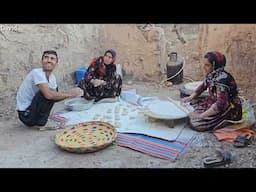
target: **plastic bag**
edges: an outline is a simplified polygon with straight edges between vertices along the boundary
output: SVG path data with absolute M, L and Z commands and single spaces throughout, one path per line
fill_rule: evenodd
M 254 113 L 254 110 L 248 99 L 243 99 L 242 106 L 242 110 L 243 114 L 242 115 L 243 120 L 247 122 L 249 125 L 253 125 L 256 121 Z

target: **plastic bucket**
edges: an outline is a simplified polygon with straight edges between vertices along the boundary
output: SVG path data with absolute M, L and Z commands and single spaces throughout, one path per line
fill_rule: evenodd
M 75 75 L 76 83 L 77 84 L 83 79 L 85 74 L 86 74 L 86 70 L 87 71 L 85 67 L 83 67 L 79 68 L 79 69 L 75 71 Z

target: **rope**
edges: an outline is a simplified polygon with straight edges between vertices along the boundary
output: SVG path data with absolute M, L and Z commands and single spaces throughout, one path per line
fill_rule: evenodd
M 161 85 L 165 82 L 172 79 L 178 75 L 182 72 L 185 66 L 185 59 L 183 57 L 177 56 L 181 58 L 182 58 L 183 64 L 181 69 L 176 73 L 172 76 L 168 78 L 161 81 L 160 84 Z
M 191 81 L 192 82 L 196 81 L 191 78 L 185 77 L 184 77 L 183 78 Z

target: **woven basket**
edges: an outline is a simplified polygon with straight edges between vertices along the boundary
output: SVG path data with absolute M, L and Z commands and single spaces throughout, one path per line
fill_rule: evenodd
M 115 141 L 117 134 L 114 128 L 111 124 L 105 122 L 97 121 L 91 121 L 89 122 L 81 123 L 73 126 L 72 128 L 68 128 L 63 131 L 62 132 L 57 134 L 55 138 L 55 143 L 62 149 L 70 152 L 77 153 L 85 153 L 94 152 L 102 149 L 106 147 Z

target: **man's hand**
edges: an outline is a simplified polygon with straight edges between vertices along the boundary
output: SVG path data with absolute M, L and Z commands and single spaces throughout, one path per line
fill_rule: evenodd
M 60 101 L 65 99 L 74 97 L 83 96 L 83 90 L 77 87 L 78 88 L 73 88 L 67 91 L 63 92 L 58 92 L 54 90 L 49 89 L 48 84 L 46 83 L 42 83 L 44 84 L 39 84 L 38 87 L 39 89 L 47 99 L 51 100 Z
M 70 97 L 80 97 L 84 95 L 84 92 L 81 88 L 77 87 L 75 88 L 73 88 L 67 91 L 68 94 L 70 94 Z

